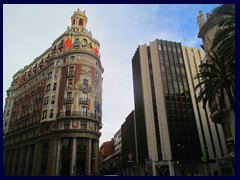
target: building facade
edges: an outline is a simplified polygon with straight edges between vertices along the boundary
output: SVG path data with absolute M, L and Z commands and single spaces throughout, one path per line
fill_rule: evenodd
M 65 176 L 72 175 L 95 175 L 99 174 L 99 153 L 98 149 L 99 145 L 100 130 L 102 127 L 102 113 L 101 109 L 102 99 L 102 74 L 104 70 L 101 64 L 99 51 L 100 45 L 98 41 L 92 37 L 91 32 L 86 29 L 86 24 L 88 19 L 84 11 L 78 10 L 71 16 L 71 26 L 53 42 L 51 46 L 31 63 L 18 71 L 14 76 L 10 87 L 7 92 L 6 104 L 4 114 L 4 175 L 51 175 L 56 176 L 60 175 Z
M 104 175 L 123 175 L 122 170 L 122 136 L 121 129 L 120 129 L 114 134 L 113 141 L 113 150 L 112 154 L 108 155 L 107 157 L 103 159 L 103 166 L 105 169 Z
M 104 163 L 103 162 L 105 158 L 106 158 L 112 154 L 113 154 L 114 150 L 114 140 L 112 137 L 111 141 L 107 141 L 103 143 L 100 147 L 99 154 L 99 167 L 101 174 L 106 174 L 107 172 L 107 168 L 106 168 Z
M 201 145 L 203 154 L 202 160 L 204 165 L 204 175 L 216 175 L 217 171 L 216 158 L 223 157 L 227 155 L 227 150 L 224 138 L 223 130 L 220 124 L 215 123 L 211 122 L 211 113 L 208 108 L 204 109 L 202 101 L 200 102 L 197 101 L 197 97 L 199 93 L 199 89 L 195 90 L 196 85 L 200 82 L 201 79 L 195 78 L 199 70 L 199 66 L 204 58 L 204 54 L 203 50 L 190 47 L 182 47 L 183 55 L 185 62 L 186 71 L 187 77 L 189 84 L 189 88 L 193 103 L 194 113 L 196 119 L 199 135 Z
M 229 101 L 226 97 L 224 100 L 226 104 L 226 108 L 220 108 L 219 101 L 218 97 L 216 97 L 216 101 L 210 105 L 209 104 L 210 115 L 212 122 L 215 123 L 219 124 L 222 126 L 226 144 L 228 152 L 231 157 L 235 157 L 235 113 L 231 110 Z M 217 31 L 219 29 L 218 24 L 221 18 L 220 16 L 213 16 L 209 13 L 206 14 L 206 20 L 202 11 L 200 11 L 197 20 L 199 28 L 198 38 L 201 38 L 203 43 L 202 46 L 206 54 L 205 59 L 204 57 L 203 61 L 209 61 L 208 55 L 212 52 L 210 50 L 212 42 Z
M 124 123 L 121 125 L 122 137 L 122 164 L 123 174 L 126 175 L 132 176 L 135 175 L 140 175 L 138 170 L 138 151 L 136 137 L 136 128 L 135 115 L 135 111 L 133 110 L 126 118 Z
M 185 65 L 181 44 L 175 42 L 160 40 L 155 40 L 148 45 L 140 45 L 136 51 L 132 60 L 133 79 L 134 89 L 134 98 L 135 110 L 138 159 L 140 171 L 141 175 L 145 171 L 150 171 L 154 175 L 170 175 L 203 174 L 203 170 L 201 160 L 202 153 L 197 124 L 194 112 Z M 149 162 L 152 169 L 148 169 Z

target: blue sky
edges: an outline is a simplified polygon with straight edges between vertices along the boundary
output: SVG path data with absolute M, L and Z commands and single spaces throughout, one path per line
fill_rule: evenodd
M 12 81 L 12 76 L 20 69 L 32 62 L 38 56 L 51 46 L 54 40 L 64 32 L 71 23 L 71 15 L 78 9 L 85 10 L 88 17 L 87 29 L 91 31 L 93 36 L 100 42 L 100 51 L 102 64 L 105 70 L 103 76 L 103 124 L 102 135 L 100 139 L 100 144 L 112 138 L 114 134 L 121 126 L 130 112 L 134 109 L 133 88 L 131 60 L 138 45 L 147 44 L 157 38 L 167 40 L 180 42 L 184 45 L 200 48 L 201 39 L 197 38 L 198 30 L 197 17 L 201 9 L 205 15 L 218 5 L 212 4 L 198 4 L 194 5 L 174 4 L 167 5 L 167 4 L 118 5 L 104 5 L 98 4 L 94 5 L 80 4 L 28 5 L 26 4 L 18 5 L 3 4 L 3 107 L 5 104 L 6 90 L 9 88 Z

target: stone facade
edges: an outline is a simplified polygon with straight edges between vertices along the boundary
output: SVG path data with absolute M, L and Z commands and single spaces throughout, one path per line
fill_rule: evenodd
M 223 109 L 221 109 L 219 103 L 217 95 L 216 97 L 216 101 L 210 106 L 209 107 L 210 114 L 212 122 L 215 123 L 222 125 L 223 131 L 225 137 L 225 141 L 229 155 L 232 157 L 235 157 L 235 114 L 230 108 L 230 104 L 228 98 L 225 98 L 226 107 Z M 199 26 L 199 30 L 198 37 L 202 39 L 203 44 L 201 45 L 206 54 L 204 59 L 202 60 L 207 62 L 209 61 L 208 56 L 211 52 L 210 50 L 212 42 L 214 38 L 215 34 L 219 28 L 218 25 L 219 20 L 220 21 L 221 17 L 212 15 L 209 13 L 207 13 L 207 17 L 206 19 L 202 11 L 200 11 L 197 20 Z
M 102 100 L 102 74 L 104 70 L 101 64 L 99 49 L 100 45 L 98 41 L 92 37 L 91 32 L 86 29 L 87 19 L 86 13 L 78 10 L 71 16 L 71 27 L 56 39 L 51 46 L 31 63 L 18 71 L 13 77 L 13 82 L 7 92 L 6 104 L 4 114 L 4 175 L 49 175 L 53 176 L 64 175 L 99 175 L 99 155 L 98 150 L 99 144 L 100 130 L 102 127 L 102 112 L 101 108 Z

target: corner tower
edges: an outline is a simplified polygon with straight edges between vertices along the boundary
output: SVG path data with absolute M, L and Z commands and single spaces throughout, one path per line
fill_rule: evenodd
M 79 9 L 76 11 L 75 11 L 71 18 L 72 25 L 72 29 L 73 27 L 77 32 L 80 29 L 86 29 L 87 19 L 87 17 L 84 10 L 83 12 L 81 11 L 79 11 Z

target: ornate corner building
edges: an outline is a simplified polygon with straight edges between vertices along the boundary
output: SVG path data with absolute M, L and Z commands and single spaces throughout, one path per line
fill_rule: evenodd
M 25 175 L 51 175 L 55 176 L 82 175 L 99 175 L 98 156 L 99 138 L 101 135 L 100 129 L 102 128 L 102 112 L 101 108 L 102 100 L 102 74 L 104 70 L 101 64 L 99 50 L 100 45 L 98 41 L 92 37 L 91 32 L 86 29 L 87 19 L 86 13 L 78 10 L 71 17 L 71 26 L 53 42 L 52 46 L 44 52 L 31 63 L 18 71 L 14 76 L 10 87 L 7 91 L 7 95 L 4 113 L 4 175 L 18 176 Z
M 220 98 L 216 95 L 215 101 L 210 104 L 209 105 L 210 116 L 211 120 L 213 123 L 221 125 L 224 134 L 225 142 L 227 149 L 229 155 L 234 158 L 235 156 L 235 115 L 233 111 L 231 110 L 230 105 L 228 98 L 224 98 L 225 103 L 227 107 L 221 108 L 220 105 Z M 199 11 L 199 15 L 197 18 L 197 20 L 199 28 L 198 38 L 201 38 L 203 44 L 201 45 L 206 54 L 203 60 L 203 61 L 208 62 L 210 62 L 209 56 L 211 53 L 210 48 L 215 35 L 218 30 L 219 29 L 218 24 L 221 18 L 220 16 L 213 16 L 212 14 L 208 13 L 206 15 L 206 19 L 202 11 Z

